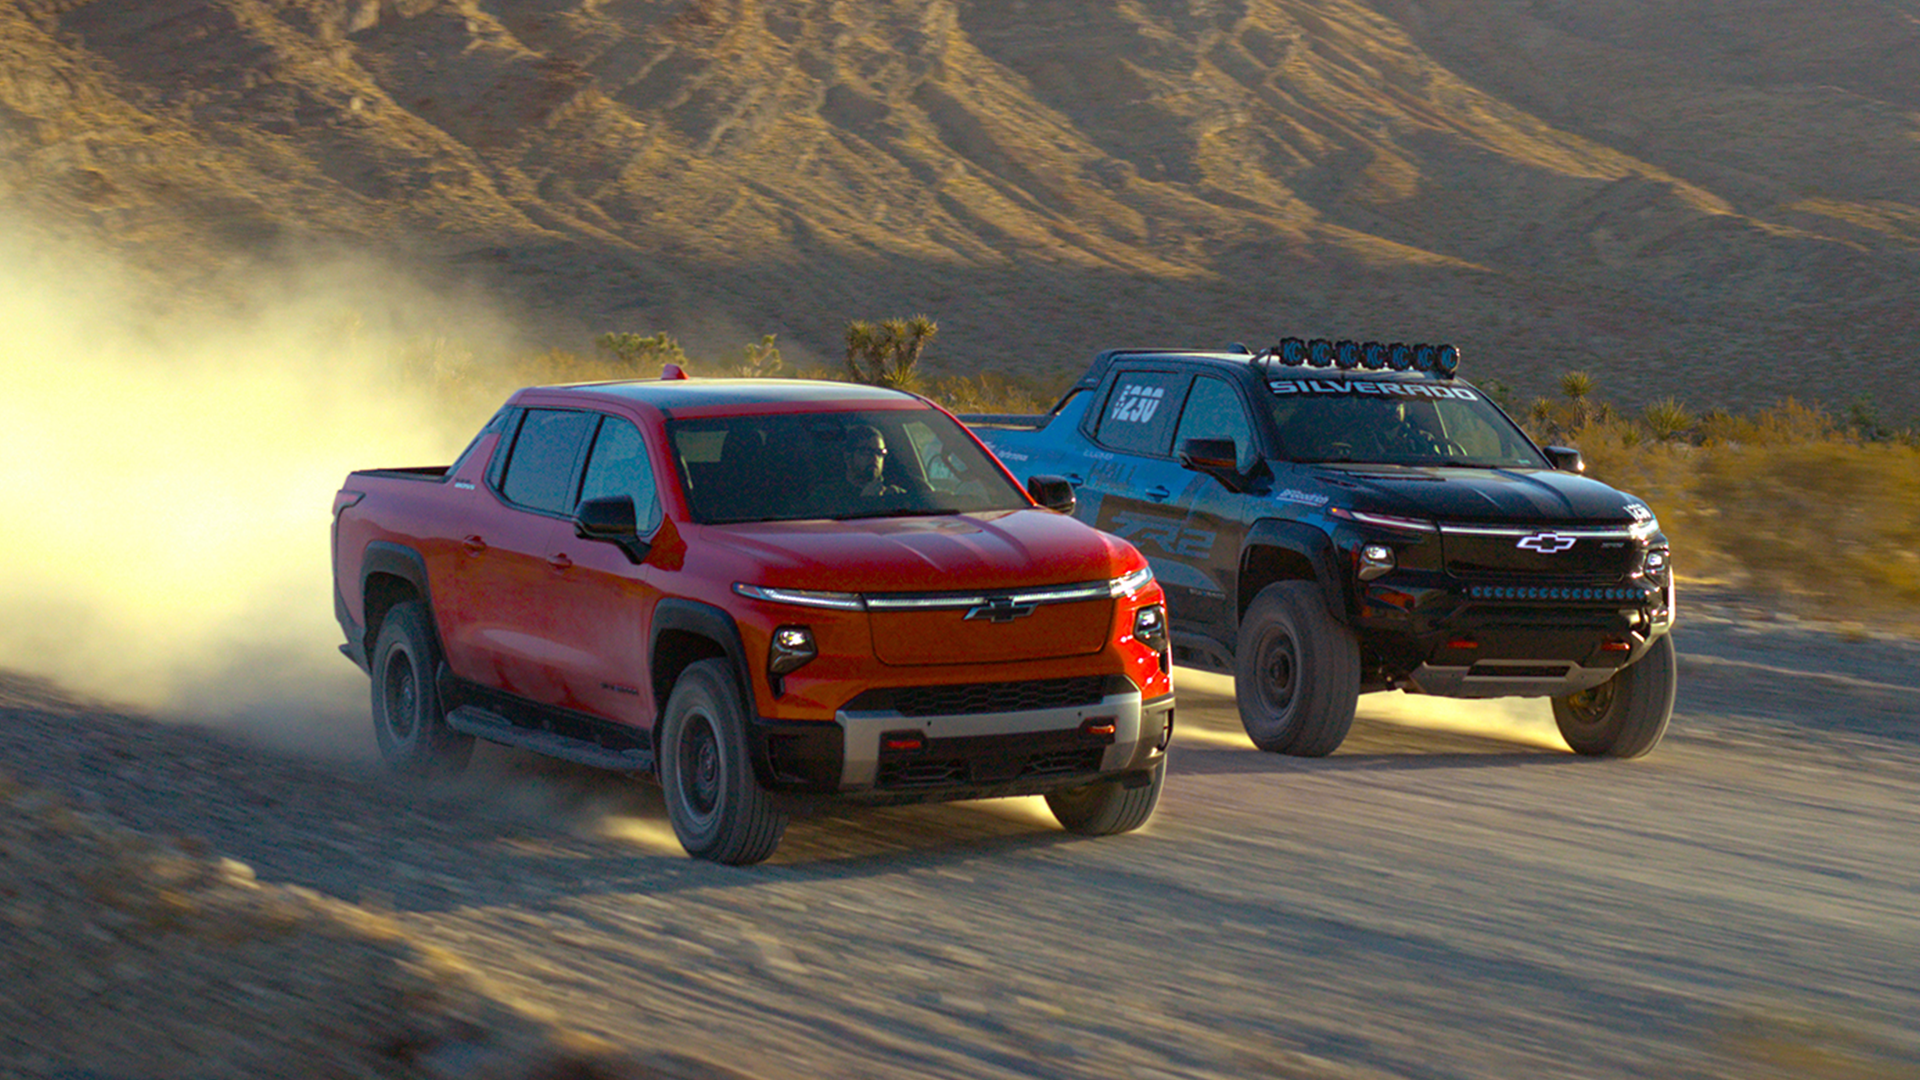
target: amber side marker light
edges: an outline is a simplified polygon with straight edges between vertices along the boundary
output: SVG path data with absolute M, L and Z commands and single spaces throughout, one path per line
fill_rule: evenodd
M 1090 735 L 1108 737 L 1114 736 L 1118 728 L 1113 718 L 1090 718 L 1081 724 L 1081 730 Z
M 891 752 L 915 752 L 925 749 L 926 739 L 918 732 L 889 732 L 882 735 L 881 746 L 883 750 Z
M 1631 642 L 1616 638 L 1604 641 L 1600 647 L 1602 651 L 1615 652 L 1630 652 L 1632 648 Z

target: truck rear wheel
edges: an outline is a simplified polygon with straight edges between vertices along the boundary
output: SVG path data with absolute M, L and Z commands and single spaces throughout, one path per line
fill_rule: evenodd
M 773 852 L 784 832 L 788 817 L 776 809 L 754 774 L 748 741 L 742 693 L 727 661 L 711 658 L 688 666 L 673 687 L 661 725 L 660 772 L 669 817 L 677 837 L 691 856 L 736 866 L 761 862 Z
M 372 716 L 376 739 L 384 759 L 398 773 L 419 777 L 456 774 L 465 768 L 473 752 L 474 738 L 454 731 L 446 723 L 434 680 L 439 663 L 436 637 L 424 606 L 416 600 L 393 605 L 382 621 L 370 664 Z
M 1641 659 L 1598 686 L 1551 700 L 1553 712 L 1560 733 L 1574 752 L 1591 756 L 1633 758 L 1645 755 L 1659 743 L 1669 724 L 1675 698 L 1676 662 L 1670 635 L 1661 635 Z
M 1256 596 L 1242 622 L 1235 659 L 1236 698 L 1244 729 L 1260 750 L 1300 756 L 1325 756 L 1341 745 L 1353 722 L 1359 692 L 1359 659 L 1356 639 L 1350 629 L 1331 617 L 1313 582 L 1286 581 L 1269 584 Z
M 1104 780 L 1083 786 L 1049 792 L 1045 796 L 1048 807 L 1066 830 L 1085 835 L 1109 835 L 1131 831 L 1143 826 L 1153 812 L 1163 785 L 1165 765 L 1164 761 L 1152 767 L 1149 783 L 1128 789 L 1120 779 Z

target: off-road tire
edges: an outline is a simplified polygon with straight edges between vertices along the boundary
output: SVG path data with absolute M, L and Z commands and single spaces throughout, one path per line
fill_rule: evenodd
M 711 658 L 690 665 L 679 677 L 669 696 L 661 727 L 659 771 L 670 821 L 680 842 L 690 856 L 731 865 L 749 865 L 766 859 L 776 847 L 788 822 L 787 815 L 777 809 L 755 776 L 748 742 L 744 698 L 728 662 Z
M 1138 829 L 1152 816 L 1163 785 L 1165 766 L 1164 761 L 1152 767 L 1150 782 L 1128 789 L 1120 779 L 1105 780 L 1082 786 L 1050 792 L 1045 796 L 1048 807 L 1066 831 L 1095 836 L 1117 834 Z
M 1354 718 L 1359 689 L 1358 643 L 1351 629 L 1332 618 L 1314 582 L 1286 581 L 1267 585 L 1256 596 L 1242 621 L 1235 659 L 1236 697 L 1243 726 L 1255 746 L 1264 751 L 1311 757 L 1328 755 L 1344 741 Z
M 1597 687 L 1552 699 L 1553 716 L 1564 739 L 1577 754 L 1633 759 L 1649 753 L 1662 738 L 1670 722 L 1676 687 L 1676 662 L 1671 636 L 1662 634 L 1639 660 Z
M 464 770 L 473 752 L 474 738 L 452 730 L 446 723 L 435 680 L 440 661 L 437 637 L 423 603 L 407 600 L 391 607 L 382 620 L 371 657 L 371 713 L 376 740 L 384 759 L 397 773 L 417 777 L 450 776 Z

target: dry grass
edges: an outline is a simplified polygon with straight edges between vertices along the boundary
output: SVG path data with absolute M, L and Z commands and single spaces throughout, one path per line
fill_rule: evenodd
M 1675 564 L 1684 578 L 1725 583 L 1769 595 L 1805 613 L 1920 627 L 1920 436 L 1853 418 L 1849 423 L 1789 400 L 1742 416 L 1717 411 L 1679 421 L 1683 410 L 1662 401 L 1631 420 L 1604 406 L 1572 400 L 1565 403 L 1535 402 L 1523 419 L 1536 439 L 1580 447 L 1590 475 L 1644 498 L 1658 515 L 1675 548 Z

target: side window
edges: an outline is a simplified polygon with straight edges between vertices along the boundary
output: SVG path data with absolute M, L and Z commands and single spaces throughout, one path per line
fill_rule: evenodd
M 595 417 L 589 413 L 571 410 L 529 409 L 526 413 L 507 464 L 501 492 L 511 502 L 527 508 L 548 513 L 565 514 L 571 511 L 575 469 L 580 450 Z
M 1189 439 L 1204 438 L 1231 438 L 1236 445 L 1237 467 L 1243 472 L 1252 466 L 1257 457 L 1251 425 L 1240 397 L 1231 385 L 1224 380 L 1210 377 L 1198 377 L 1188 395 L 1173 445 L 1176 449 Z
M 653 471 L 643 437 L 631 422 L 617 417 L 604 417 L 589 458 L 580 493 L 580 501 L 603 497 L 632 496 L 638 529 L 644 536 L 658 523 L 659 505 Z
M 495 418 L 501 423 L 501 435 L 495 446 L 485 474 L 485 479 L 488 486 L 496 491 L 500 490 L 507 462 L 524 409 L 510 407 L 502 410 Z
M 1180 399 L 1190 378 L 1185 374 L 1161 371 L 1120 371 L 1117 375 L 1095 428 L 1095 440 L 1108 447 L 1131 453 L 1164 456 L 1170 452 L 1171 434 L 1180 410 Z

